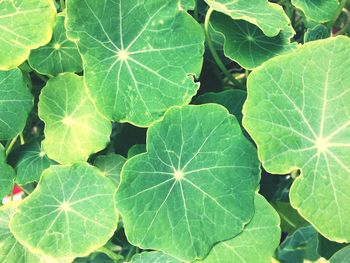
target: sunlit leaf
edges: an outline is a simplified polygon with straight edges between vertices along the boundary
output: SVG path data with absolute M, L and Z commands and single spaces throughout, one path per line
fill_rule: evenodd
M 0 142 L 0 200 L 1 200 L 7 195 L 10 193 L 13 187 L 15 175 L 15 172 L 11 166 L 6 163 L 5 149 L 4 148 Z
M 303 11 L 304 14 L 310 19 L 320 23 L 326 22 L 332 20 L 336 15 L 338 11 L 339 1 L 337 0 L 291 0 L 292 4 L 296 7 Z

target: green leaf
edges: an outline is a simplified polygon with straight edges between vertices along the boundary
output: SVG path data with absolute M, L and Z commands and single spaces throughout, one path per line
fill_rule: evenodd
M 33 182 L 39 182 L 42 172 L 51 165 L 56 163 L 49 159 L 46 155 L 41 149 L 40 144 L 36 141 L 33 142 L 29 143 L 19 147 L 14 150 L 9 157 L 9 162 L 15 167 L 16 173 L 16 183 L 20 185 L 24 185 Z
M 304 36 L 304 42 L 309 42 L 322 39 L 326 39 L 326 38 L 330 37 L 330 30 L 325 26 L 321 24 L 318 25 L 310 29 L 308 29 Z
M 224 38 L 224 52 L 225 56 L 238 63 L 243 67 L 247 69 L 252 69 L 260 65 L 271 58 L 291 51 L 297 47 L 297 43 L 291 43 L 290 40 L 294 35 L 294 31 L 291 27 L 287 27 L 274 37 L 268 37 L 255 25 L 243 20 L 232 20 L 229 16 L 216 12 L 212 14 L 211 24 L 214 30 L 221 34 Z
M 243 109 L 243 124 L 258 146 L 260 159 L 265 169 L 272 174 L 287 174 L 297 169 L 301 169 L 301 174 L 294 182 L 290 191 L 291 204 L 305 218 L 315 226 L 324 236 L 333 241 L 342 242 L 350 240 L 350 225 L 346 222 L 350 215 L 350 196 L 347 195 L 350 184 L 348 177 L 350 173 L 350 159 L 348 138 L 350 131 L 350 114 L 348 110 L 350 99 L 349 87 L 350 77 L 350 60 L 346 59 L 350 51 L 350 38 L 342 36 L 334 38 L 310 42 L 299 48 L 295 53 L 272 59 L 251 74 L 248 79 L 248 98 Z
M 144 127 L 161 118 L 166 110 L 172 106 L 188 104 L 196 93 L 199 86 L 193 79 L 193 75 L 198 76 L 201 70 L 204 48 L 204 36 L 201 26 L 186 12 L 178 6 L 178 1 L 158 0 L 129 1 L 93 0 L 67 0 L 67 33 L 70 38 L 76 40 L 84 61 L 85 73 L 85 80 L 87 88 L 99 111 L 110 119 L 121 122 L 128 122 Z
M 198 0 L 177 0 L 179 1 L 179 5 L 185 10 L 193 10 L 195 8 L 196 2 Z
M 280 5 L 268 2 L 267 0 L 234 0 L 236 1 L 228 0 L 205 0 L 210 7 L 217 11 L 229 16 L 234 19 L 244 20 L 255 25 L 260 28 L 265 35 L 269 37 L 273 37 L 279 34 L 281 30 L 283 30 L 290 26 L 290 21 L 288 17 L 285 13 Z
M 162 262 L 171 263 L 183 263 L 183 261 L 181 261 L 175 258 L 165 254 L 163 252 L 157 251 L 154 251 L 150 252 L 142 252 L 144 253 L 134 255 L 131 261 L 131 263 L 164 263 Z
M 128 151 L 128 154 L 127 155 L 128 159 L 136 155 L 146 152 L 146 145 L 144 144 L 137 144 L 133 145 Z
M 213 247 L 210 253 L 202 262 L 205 263 L 229 263 L 233 262 L 238 263 L 254 262 L 265 263 L 270 263 L 276 249 L 280 242 L 281 230 L 279 226 L 280 222 L 278 214 L 268 202 L 261 195 L 257 194 L 255 198 L 255 213 L 253 218 L 240 234 L 232 239 L 219 243 Z
M 298 229 L 292 234 L 287 237 L 280 246 L 276 252 L 277 258 L 280 262 L 285 263 L 293 263 L 314 262 L 321 258 L 320 257 L 317 251 L 318 243 L 318 232 L 311 226 L 305 226 L 307 227 L 302 227 Z
M 46 45 L 32 51 L 29 57 L 29 62 L 32 68 L 41 74 L 51 76 L 55 76 L 61 73 L 68 72 L 82 72 L 82 61 L 76 45 L 75 43 L 67 39 L 66 35 L 66 31 L 64 25 L 65 16 L 61 12 L 57 17 L 51 41 Z
M 149 128 L 147 139 L 147 152 L 136 156 L 128 160 L 123 167 L 120 185 L 117 194 L 117 206 L 123 218 L 124 226 L 129 242 L 139 247 L 157 249 L 183 260 L 192 260 L 205 257 L 211 248 L 216 242 L 230 238 L 240 233 L 253 216 L 254 210 L 253 200 L 260 176 L 259 162 L 256 155 L 256 150 L 253 146 L 243 135 L 237 120 L 222 106 L 215 104 L 206 104 L 199 106 L 193 106 L 175 107 L 168 111 L 162 121 L 156 123 Z
M 83 78 L 72 73 L 65 73 L 49 80 L 41 93 L 38 106 L 39 116 L 45 123 L 45 139 L 42 143 L 43 150 L 47 153 L 48 157 L 63 164 L 70 164 L 76 162 L 87 160 L 90 154 L 97 152 L 105 148 L 109 141 L 109 137 L 111 133 L 111 123 L 100 115 L 96 110 L 93 103 L 89 98 L 84 87 Z
M 338 243 L 327 239 L 321 235 L 319 233 L 318 238 L 318 245 L 317 250 L 320 256 L 324 258 L 329 260 L 336 252 L 343 248 L 347 246 L 349 244 L 343 243 Z
M 339 1 L 337 0 L 291 0 L 292 4 L 299 9 L 302 10 L 306 17 L 319 23 L 322 23 L 327 22 L 335 18 L 336 15 L 338 11 Z
M 0 140 L 8 140 L 13 138 L 23 131 L 29 114 L 33 106 L 33 97 L 27 87 L 26 83 L 20 70 L 18 69 L 7 71 L 0 71 Z
M 2 144 L 0 142 L 0 200 L 1 200 L 11 192 L 14 184 L 14 179 L 16 175 L 15 172 L 11 166 L 6 163 L 5 149 L 4 148 Z
M 348 246 L 344 248 L 338 251 L 338 252 L 334 254 L 330 260 L 330 263 L 345 263 L 350 261 L 350 246 Z
M 50 41 L 56 14 L 56 9 L 52 0 L 27 0 L 23 1 L 3 0 L 0 4 L 0 70 L 6 70 L 15 68 L 25 61 L 28 57 L 31 49 L 34 49 L 46 44 Z
M 101 171 L 103 175 L 107 176 L 109 178 L 117 185 L 119 184 L 120 178 L 120 174 L 123 166 L 126 160 L 123 156 L 116 154 L 110 154 L 106 155 L 101 155 L 96 158 L 94 162 L 94 166 L 98 167 Z
M 0 208 L 0 262 L 7 263 L 39 263 L 39 258 L 31 252 L 20 243 L 16 239 L 11 232 L 9 228 L 9 224 L 10 220 L 15 213 L 19 202 L 12 202 Z
M 38 186 L 18 207 L 17 212 L 10 221 L 10 228 L 16 239 L 32 251 L 37 251 L 45 255 L 53 257 L 57 259 L 72 259 L 79 256 L 86 256 L 96 249 L 104 245 L 113 234 L 117 226 L 117 215 L 114 198 L 115 194 L 115 187 L 112 182 L 101 174 L 98 169 L 83 163 L 70 166 L 52 166 L 44 171 Z

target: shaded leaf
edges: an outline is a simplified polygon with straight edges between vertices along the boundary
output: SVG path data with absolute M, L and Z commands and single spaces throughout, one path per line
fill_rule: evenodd
M 94 166 L 98 167 L 101 171 L 103 175 L 107 176 L 109 178 L 117 185 L 119 184 L 120 178 L 120 174 L 123 166 L 126 160 L 123 156 L 116 154 L 110 154 L 106 155 L 100 155 L 96 158 L 94 162 Z
M 350 261 L 350 246 L 348 246 L 335 253 L 330 260 L 330 263 L 346 263 Z
M 128 154 L 127 155 L 128 159 L 136 155 L 146 152 L 146 145 L 144 144 L 137 144 L 133 145 L 128 151 Z

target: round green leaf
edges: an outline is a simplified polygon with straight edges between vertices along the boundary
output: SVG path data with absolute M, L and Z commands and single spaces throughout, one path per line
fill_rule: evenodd
M 240 233 L 253 216 L 254 210 L 253 200 L 260 176 L 259 162 L 256 155 L 256 150 L 250 142 L 245 138 L 235 117 L 229 114 L 225 108 L 216 104 L 207 104 L 198 106 L 175 107 L 169 110 L 162 121 L 156 123 L 149 128 L 147 138 L 147 152 L 133 157 L 126 162 L 122 170 L 121 181 L 117 194 L 117 206 L 123 218 L 126 234 L 131 243 L 140 247 L 156 249 L 183 260 L 192 260 L 205 257 L 211 248 L 216 242 L 230 238 Z
M 208 256 L 201 262 L 206 263 L 229 263 L 233 262 L 238 263 L 254 262 L 265 263 L 270 263 L 273 257 L 275 249 L 277 248 L 280 242 L 281 230 L 279 226 L 280 224 L 280 220 L 278 214 L 268 202 L 261 195 L 257 194 L 255 198 L 255 213 L 252 220 L 250 222 L 239 235 L 230 240 L 219 243 L 215 245 Z
M 11 232 L 9 228 L 9 224 L 10 220 L 15 213 L 19 202 L 12 202 L 0 208 L 0 262 L 7 263 L 36 263 L 40 262 L 38 257 L 32 253 L 20 243 L 16 239 Z
M 264 62 L 276 56 L 292 51 L 297 47 L 297 43 L 291 43 L 290 38 L 294 36 L 294 31 L 291 27 L 287 27 L 274 37 L 269 37 L 265 35 L 261 29 L 254 25 L 243 20 L 232 20 L 229 16 L 216 12 L 212 14 L 211 25 L 215 31 L 223 35 L 224 39 L 224 52 L 225 56 L 237 62 L 244 68 L 249 69 L 253 69 L 260 65 Z
M 115 194 L 115 188 L 112 182 L 101 174 L 98 169 L 83 163 L 70 166 L 52 166 L 44 171 L 38 186 L 18 207 L 17 212 L 10 221 L 10 228 L 16 239 L 31 250 L 59 259 L 67 258 L 68 259 L 87 255 L 96 249 L 104 245 L 113 234 L 117 226 L 117 215 L 114 198 Z
M 336 253 L 334 254 L 330 260 L 330 263 L 345 263 L 350 262 L 350 246 L 348 246 L 340 250 Z
M 261 29 L 266 36 L 271 37 L 278 35 L 280 31 L 285 29 L 290 26 L 290 21 L 288 17 L 283 10 L 281 6 L 277 4 L 271 3 L 267 0 L 205 0 L 210 7 L 217 11 L 227 15 L 234 19 L 244 20 L 255 25 Z
M 57 17 L 51 41 L 46 45 L 37 49 L 33 50 L 30 55 L 28 60 L 31 67 L 41 74 L 46 75 L 55 76 L 61 73 L 68 72 L 82 72 L 82 61 L 76 45 L 75 43 L 67 39 L 66 35 L 66 31 L 64 25 L 65 16 L 61 13 Z
M 131 261 L 131 263 L 176 263 L 182 263 L 184 262 L 177 259 L 163 253 L 159 251 L 154 251 L 152 252 L 142 252 L 144 253 L 134 255 Z
M 41 149 L 40 145 L 37 141 L 31 142 L 33 143 L 26 144 L 17 148 L 13 151 L 9 157 L 9 162 L 15 167 L 16 173 L 16 183 L 20 185 L 24 185 L 33 182 L 38 182 L 43 171 L 51 165 L 55 163 L 55 162 L 49 159 L 46 155 Z
M 4 148 L 0 142 L 0 200 L 1 200 L 10 193 L 12 189 L 14 184 L 15 172 L 11 166 L 6 163 L 5 149 Z
M 4 0 L 0 2 L 0 70 L 5 70 L 12 69 L 18 66 L 28 58 L 31 49 L 34 49 L 46 44 L 50 41 L 56 14 L 56 9 L 52 0 L 28 0 L 22 1 Z
M 18 68 L 10 71 L 0 71 L 0 140 L 6 140 L 11 139 L 20 133 L 21 133 L 25 126 L 29 113 L 33 106 L 33 97 L 28 88 L 21 72 Z
M 99 111 L 110 119 L 121 122 L 130 122 L 138 126 L 148 126 L 153 122 L 161 118 L 166 110 L 172 106 L 188 104 L 196 93 L 199 86 L 193 79 L 193 75 L 199 75 L 202 66 L 204 47 L 204 35 L 201 27 L 183 8 L 179 8 L 178 1 L 160 0 L 144 0 L 139 2 L 120 0 L 115 1 L 107 0 L 67 0 L 67 33 L 70 38 L 76 40 L 84 62 L 85 74 L 85 83 Z
M 317 22 L 322 23 L 329 21 L 335 18 L 336 15 L 338 11 L 339 1 L 337 0 L 291 0 L 292 4 L 296 7 L 303 11 L 306 17 Z
M 286 174 L 297 169 L 301 169 L 301 174 L 294 182 L 290 191 L 291 204 L 295 208 L 327 238 L 339 242 L 350 241 L 350 226 L 347 221 L 350 216 L 350 197 L 348 193 L 350 186 L 349 176 L 350 172 L 350 156 L 348 139 L 350 132 L 350 114 L 349 110 L 350 96 L 349 88 L 350 78 L 350 41 L 349 37 L 340 37 L 310 42 L 301 47 L 294 53 L 270 60 L 251 74 L 248 79 L 248 98 L 243 109 L 243 124 L 258 146 L 260 159 L 265 169 L 272 174 Z
M 45 139 L 42 143 L 43 150 L 51 158 L 63 164 L 68 164 L 80 161 L 84 161 L 88 159 L 89 155 L 104 149 L 109 141 L 109 137 L 111 133 L 111 123 L 105 119 L 97 112 L 84 87 L 83 78 L 72 73 L 65 73 L 49 80 L 41 93 L 38 106 L 39 116 L 45 123 Z
M 110 154 L 106 155 L 100 155 L 96 158 L 94 162 L 94 166 L 98 167 L 101 171 L 103 175 L 107 176 L 109 178 L 117 185 L 119 184 L 120 178 L 120 174 L 123 166 L 126 160 L 123 156 L 116 154 Z

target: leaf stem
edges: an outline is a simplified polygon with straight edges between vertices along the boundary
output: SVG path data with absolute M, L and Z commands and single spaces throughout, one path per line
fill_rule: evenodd
M 21 145 L 25 144 L 25 142 L 24 137 L 22 132 L 19 136 L 20 136 L 20 143 Z
M 61 10 L 62 12 L 65 8 L 65 1 L 64 0 L 60 0 L 60 4 Z
M 210 18 L 214 10 L 215 9 L 209 8 L 205 17 L 204 27 L 205 31 L 206 38 L 208 46 L 209 49 L 217 65 L 224 74 L 233 84 L 239 88 L 244 89 L 245 89 L 244 85 L 237 80 L 237 79 L 233 77 L 231 73 L 229 72 L 219 56 L 210 37 L 209 28 L 209 26 Z
M 8 156 L 17 140 L 19 136 L 18 134 L 17 136 L 12 139 L 8 145 L 6 149 L 6 153 L 5 151 L 6 156 Z
M 199 2 L 195 1 L 194 13 L 194 17 L 198 22 L 199 18 L 198 5 L 198 3 Z
M 350 24 L 350 15 L 349 11 L 345 8 L 342 9 L 344 10 L 342 10 L 346 16 L 346 20 L 345 24 L 335 35 L 335 36 L 344 34 L 345 33 L 349 30 Z
M 339 5 L 335 16 L 333 19 L 334 20 L 331 20 L 329 24 L 329 28 L 332 28 L 338 19 L 344 8 L 348 1 L 349 0 L 342 0 Z

